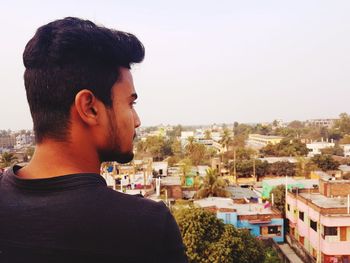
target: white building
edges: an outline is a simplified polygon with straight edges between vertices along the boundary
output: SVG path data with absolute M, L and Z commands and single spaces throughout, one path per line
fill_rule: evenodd
M 153 162 L 152 165 L 152 170 L 153 170 L 157 172 L 159 176 L 167 176 L 168 174 L 167 175 L 168 166 L 168 162 Z
M 308 155 L 309 157 L 313 157 L 314 155 L 321 154 L 321 150 L 327 148 L 334 147 L 335 145 L 335 144 L 332 139 L 332 142 L 325 141 L 309 143 L 307 144 L 306 145 L 309 150 L 310 151 Z
M 344 157 L 350 157 L 350 144 L 343 144 L 339 146 L 342 147 L 344 152 Z
M 280 143 L 281 141 L 284 137 L 278 136 L 274 136 L 255 134 L 250 134 L 248 139 L 246 143 L 248 147 L 250 147 L 254 149 L 259 149 L 264 147 L 269 144 L 275 145 L 276 144 Z

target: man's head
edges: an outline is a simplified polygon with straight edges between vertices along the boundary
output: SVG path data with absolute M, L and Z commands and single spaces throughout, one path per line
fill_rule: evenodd
M 26 69 L 24 76 L 27 97 L 33 119 L 35 136 L 38 144 L 44 143 L 48 140 L 67 142 L 72 139 L 72 127 L 80 126 L 79 130 L 92 136 L 88 143 L 93 143 L 101 161 L 113 161 L 126 162 L 132 160 L 132 141 L 135 134 L 135 128 L 141 124 L 133 107 L 136 96 L 130 71 L 131 64 L 141 62 L 144 57 L 144 48 L 142 44 L 134 35 L 97 26 L 90 21 L 69 17 L 64 19 L 52 22 L 39 28 L 34 36 L 27 44 L 23 56 L 24 64 Z

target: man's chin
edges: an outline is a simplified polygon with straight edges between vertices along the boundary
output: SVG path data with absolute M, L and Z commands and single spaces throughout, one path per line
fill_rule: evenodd
M 119 153 L 111 152 L 105 152 L 100 155 L 100 161 L 103 162 L 110 162 L 115 161 L 122 164 L 127 163 L 133 160 L 134 156 L 134 153 L 132 152 L 123 153 L 117 152 Z

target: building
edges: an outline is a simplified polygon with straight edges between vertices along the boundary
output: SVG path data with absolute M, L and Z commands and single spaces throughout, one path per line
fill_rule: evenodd
M 263 180 L 262 185 L 262 197 L 266 198 L 270 198 L 270 193 L 273 189 L 279 185 L 286 185 L 287 182 L 287 189 L 291 189 L 296 187 L 300 189 L 312 189 L 317 188 L 319 184 L 319 180 L 317 179 L 295 179 L 291 177 L 287 177 L 287 180 L 284 176 L 284 178 L 266 179 Z
M 323 127 L 332 128 L 334 126 L 336 119 L 310 119 L 306 121 L 306 125 L 308 126 L 317 127 Z
M 288 191 L 286 201 L 287 207 L 286 216 L 289 220 L 289 226 L 290 230 L 287 240 L 295 247 L 304 252 L 312 259 L 316 262 L 350 262 L 350 203 L 349 199 L 350 189 L 350 180 L 337 180 L 333 177 L 329 176 L 324 176 L 320 178 L 319 189 L 314 191 L 309 190 L 295 189 Z
M 284 137 L 278 136 L 274 136 L 255 134 L 250 134 L 247 141 L 246 142 L 247 146 L 255 149 L 259 149 L 264 147 L 270 144 L 274 145 L 280 143 L 281 141 Z
M 248 201 L 249 202 L 257 202 L 259 201 L 259 197 L 257 193 L 253 191 L 250 187 L 244 188 L 246 187 L 234 186 L 229 186 L 225 189 L 231 193 L 231 199 L 233 199 L 235 203 L 244 203 Z
M 152 169 L 157 175 L 162 176 L 167 176 L 168 174 L 168 162 L 153 162 L 152 165 Z
M 293 157 L 266 157 L 262 158 L 257 158 L 263 162 L 265 161 L 269 163 L 270 164 L 272 164 L 278 162 L 283 162 L 296 163 L 298 162 L 297 158 Z
M 343 149 L 344 153 L 344 157 L 350 157 L 350 144 L 342 144 L 339 146 Z
M 5 136 L 0 136 L 0 148 L 4 148 L 6 149 L 10 148 L 14 148 L 14 147 L 16 143 L 16 139 L 15 135 L 7 135 Z
M 160 184 L 161 190 L 162 190 L 166 191 L 166 195 L 168 199 L 173 200 L 183 199 L 182 190 L 181 185 L 182 187 L 182 185 L 180 176 L 168 176 L 166 177 L 161 178 L 161 182 Z
M 14 147 L 14 148 L 19 149 L 24 147 L 29 146 L 33 144 L 35 139 L 33 134 L 20 134 L 16 136 L 16 143 Z
M 224 224 L 231 224 L 237 228 L 248 229 L 252 235 L 261 238 L 272 238 L 277 242 L 284 242 L 284 220 L 280 212 L 262 203 L 251 203 L 241 204 L 235 203 L 231 198 L 209 197 L 207 198 L 194 201 L 195 204 L 205 209 L 215 212 L 218 218 L 223 220 Z
M 319 142 L 314 142 L 306 144 L 307 148 L 309 149 L 309 153 L 308 155 L 309 157 L 313 157 L 315 155 L 323 153 L 321 151 L 321 150 L 326 148 L 330 148 L 335 146 L 335 142 L 334 144 L 333 140 L 330 142 L 321 140 L 323 141 Z

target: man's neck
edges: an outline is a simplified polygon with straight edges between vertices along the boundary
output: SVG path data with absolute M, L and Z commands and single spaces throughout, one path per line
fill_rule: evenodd
M 84 173 L 100 173 L 100 162 L 97 153 L 89 149 L 83 147 L 87 145 L 80 145 L 75 147 L 69 143 L 56 142 L 52 141 L 47 141 L 47 142 L 37 145 L 33 156 L 28 165 L 17 171 L 17 175 L 25 179 L 35 179 L 56 177 L 69 174 Z

